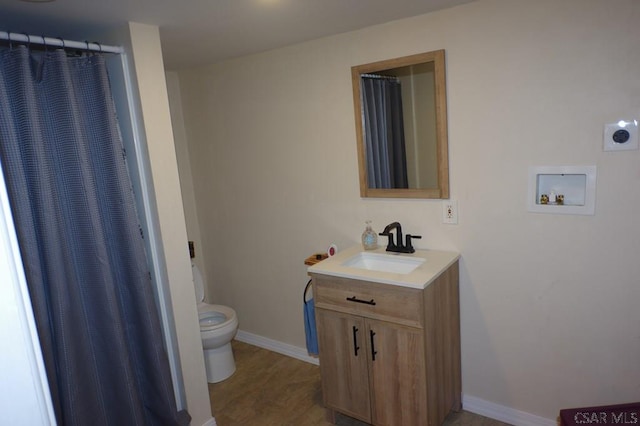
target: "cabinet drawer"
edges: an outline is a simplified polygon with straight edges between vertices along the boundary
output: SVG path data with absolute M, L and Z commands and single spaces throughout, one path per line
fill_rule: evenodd
M 367 282 L 344 278 L 313 274 L 313 289 L 315 305 L 321 308 L 358 315 L 365 317 L 384 320 L 415 327 L 423 327 L 423 294 L 422 290 L 391 285 Z

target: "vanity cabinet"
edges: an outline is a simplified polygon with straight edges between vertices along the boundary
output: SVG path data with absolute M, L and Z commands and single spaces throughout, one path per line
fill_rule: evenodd
M 313 280 L 323 397 L 328 419 L 335 423 L 335 411 L 380 426 L 440 425 L 451 410 L 459 411 L 461 407 L 458 265 L 457 261 L 441 273 L 423 289 L 412 288 L 320 274 L 312 274 Z

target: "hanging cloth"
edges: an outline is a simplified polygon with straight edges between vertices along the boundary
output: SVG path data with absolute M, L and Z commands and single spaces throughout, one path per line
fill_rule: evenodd
M 98 54 L 68 57 L 63 50 L 40 52 L 37 58 L 24 45 L 0 52 L 0 162 L 5 177 L 51 393 L 58 425 L 175 425 L 188 423 L 188 415 L 181 417 L 178 412 L 144 247 L 104 58 Z
M 315 313 L 313 296 L 307 299 L 307 294 L 311 287 L 312 280 L 309 280 L 303 293 L 303 300 L 304 320 L 306 343 L 307 350 L 310 355 L 319 355 Z
M 363 75 L 360 81 L 361 87 L 363 110 L 363 129 L 367 169 L 368 187 L 380 189 L 408 188 L 408 177 L 402 106 L 402 91 L 400 81 L 396 79 L 373 76 Z

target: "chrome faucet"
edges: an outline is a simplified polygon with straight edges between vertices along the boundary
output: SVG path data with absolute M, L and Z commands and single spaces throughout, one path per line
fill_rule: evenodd
M 405 243 L 403 246 L 402 235 L 402 228 L 399 222 L 393 222 L 385 227 L 384 231 L 378 235 L 383 236 L 388 236 L 388 243 L 385 251 L 400 253 L 414 253 L 415 249 L 413 248 L 411 240 L 414 239 L 421 239 L 422 237 L 418 235 L 412 235 L 407 233 Z M 396 232 L 396 238 L 397 244 L 394 240 L 392 232 L 395 228 Z

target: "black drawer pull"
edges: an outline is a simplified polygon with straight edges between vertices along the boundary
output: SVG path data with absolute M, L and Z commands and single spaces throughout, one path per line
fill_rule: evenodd
M 354 296 L 350 297 L 347 297 L 346 300 L 348 301 L 366 304 L 375 306 L 376 304 L 376 302 L 372 299 L 368 301 L 359 299 Z
M 357 332 L 360 330 L 355 326 L 352 327 L 353 334 L 354 352 L 354 356 L 358 357 L 358 351 L 360 348 L 357 344 Z

